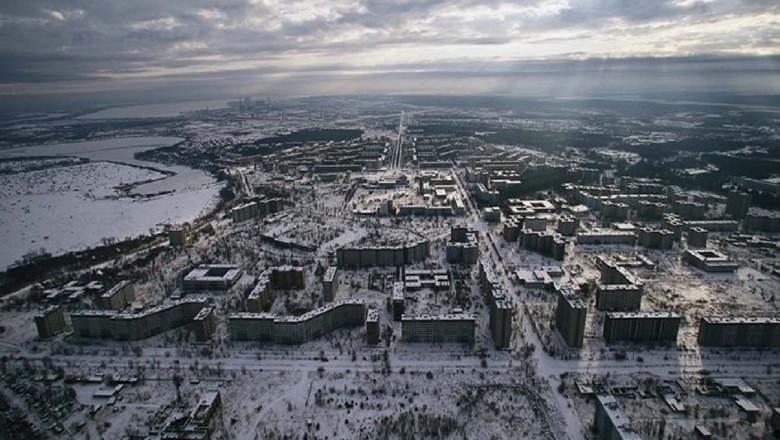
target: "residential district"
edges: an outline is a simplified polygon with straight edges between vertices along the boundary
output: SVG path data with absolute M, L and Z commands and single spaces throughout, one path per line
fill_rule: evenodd
M 2 438 L 227 439 L 525 438 L 530 439 L 780 439 L 780 318 L 777 295 L 780 285 L 780 212 L 755 201 L 777 193 L 777 183 L 734 177 L 719 190 L 701 190 L 627 172 L 626 159 L 612 153 L 534 149 L 532 140 L 522 145 L 491 142 L 457 128 L 476 117 L 495 124 L 498 114 L 396 104 L 364 121 L 363 134 L 340 140 L 251 141 L 252 154 L 214 156 L 231 192 L 212 213 L 193 222 L 167 225 L 138 247 L 74 269 L 67 267 L 4 296 L 0 316 L 0 430 Z M 211 151 L 202 145 L 247 145 L 251 142 L 224 133 L 247 121 L 302 117 L 296 111 L 246 99 L 221 112 L 192 114 L 187 121 L 223 121 L 224 131 L 200 131 L 188 138 L 193 155 Z

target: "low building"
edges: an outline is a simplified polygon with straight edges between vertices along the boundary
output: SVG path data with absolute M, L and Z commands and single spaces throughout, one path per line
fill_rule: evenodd
M 670 312 L 613 312 L 607 313 L 604 323 L 604 338 L 607 343 L 620 342 L 661 343 L 676 343 L 681 319 L 676 313 Z
M 426 270 L 408 270 L 404 271 L 404 280 L 403 284 L 406 291 L 415 291 L 427 288 L 437 291 L 441 291 L 450 290 L 451 284 L 448 269 L 428 269 Z
M 189 291 L 218 290 L 227 290 L 241 278 L 243 271 L 235 265 L 215 264 L 209 264 L 196 267 L 185 276 L 182 283 L 184 290 Z
M 64 314 L 61 306 L 57 305 L 48 307 L 47 309 L 35 315 L 34 320 L 38 333 L 39 338 L 48 339 L 65 330 L 66 324 Z
M 428 315 L 408 315 L 404 314 L 401 319 L 402 327 L 402 341 L 407 342 L 446 343 L 464 343 L 473 344 L 475 337 L 475 320 L 473 316 L 462 314 Z
M 702 317 L 699 322 L 698 342 L 700 346 L 729 347 L 775 348 L 780 347 L 780 318 L 774 317 Z
M 707 272 L 733 272 L 737 270 L 738 266 L 736 262 L 721 252 L 711 249 L 695 250 L 687 249 L 683 257 L 688 264 Z

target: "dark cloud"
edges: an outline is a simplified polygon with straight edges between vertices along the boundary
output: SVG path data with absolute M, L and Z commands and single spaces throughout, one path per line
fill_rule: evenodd
M 374 68 L 378 72 L 445 66 L 457 59 L 475 62 L 470 65 L 482 73 L 493 59 L 609 56 L 618 46 L 619 56 L 650 55 L 653 47 L 668 51 L 668 38 L 659 32 L 675 29 L 687 34 L 686 40 L 677 43 L 683 53 L 778 53 L 778 34 L 771 20 L 756 23 L 747 33 L 744 28 L 726 29 L 714 36 L 711 30 L 686 30 L 688 26 L 768 13 L 776 25 L 780 17 L 780 7 L 776 1 L 750 0 L 733 1 L 613 0 L 571 0 L 565 8 L 543 0 L 523 2 L 460 0 L 360 0 L 356 2 L 313 0 L 293 2 L 282 0 L 136 0 L 124 2 L 100 0 L 4 0 L 0 5 L 0 94 L 18 85 L 60 87 L 64 90 L 88 88 L 93 81 L 97 90 L 111 80 L 116 88 L 157 82 L 247 77 L 247 82 L 269 80 L 268 75 L 361 71 Z M 630 43 L 602 48 L 603 42 L 645 33 L 649 48 L 633 54 Z M 416 58 L 406 64 L 405 53 Z M 499 71 L 507 66 L 498 62 Z

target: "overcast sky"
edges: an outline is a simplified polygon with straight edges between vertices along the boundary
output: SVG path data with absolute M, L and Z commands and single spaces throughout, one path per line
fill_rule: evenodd
M 0 96 L 58 92 L 134 91 L 228 83 L 265 92 L 284 85 L 322 82 L 322 92 L 331 93 L 350 86 L 342 80 L 352 77 L 356 88 L 368 78 L 397 79 L 406 77 L 433 72 L 489 74 L 511 70 L 532 71 L 539 61 L 643 57 L 715 57 L 780 55 L 780 0 L 530 0 L 526 1 L 418 0 L 385 1 L 373 0 L 1 0 L 0 9 Z

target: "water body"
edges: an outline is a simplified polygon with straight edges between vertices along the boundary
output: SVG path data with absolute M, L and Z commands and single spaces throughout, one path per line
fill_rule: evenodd
M 115 107 L 80 116 L 78 119 L 94 120 L 105 119 L 129 119 L 152 118 L 163 118 L 176 117 L 189 112 L 208 109 L 219 109 L 227 107 L 227 100 L 211 100 L 209 101 L 190 101 L 174 103 L 155 104 Z
M 0 157 L 73 156 L 89 159 L 104 167 L 64 167 L 46 170 L 47 174 L 41 176 L 30 173 L 3 176 L 1 183 L 6 190 L 0 192 L 0 241 L 5 250 L 0 255 L 0 270 L 4 270 L 27 253 L 43 249 L 53 254 L 59 254 L 102 244 L 106 238 L 123 239 L 140 235 L 168 224 L 178 224 L 191 221 L 208 212 L 216 203 L 221 184 L 203 171 L 179 166 L 167 166 L 156 163 L 136 160 L 133 155 L 137 152 L 176 144 L 183 139 L 172 137 L 133 137 L 26 147 L 0 152 Z M 141 198 L 127 197 L 116 191 L 106 189 L 121 185 L 135 184 L 150 179 L 154 181 L 136 185 L 130 193 L 145 196 Z M 152 168 L 166 174 L 141 170 L 137 167 Z M 50 186 L 41 185 L 41 178 L 51 182 Z M 112 175 L 104 170 L 114 170 Z

